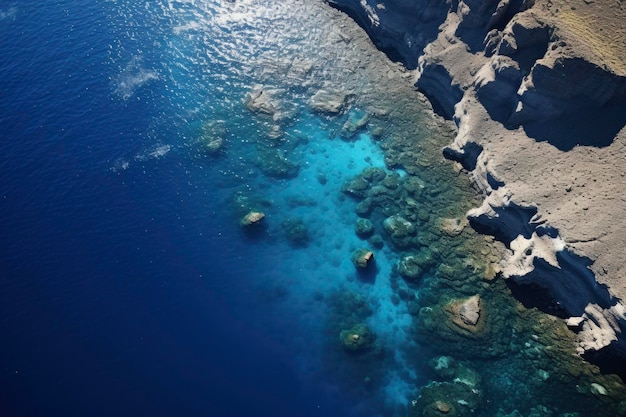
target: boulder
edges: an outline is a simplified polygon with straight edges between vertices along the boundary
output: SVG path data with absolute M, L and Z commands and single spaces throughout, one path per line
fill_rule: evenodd
M 371 250 L 364 248 L 360 248 L 353 252 L 351 256 L 351 260 L 357 269 L 365 269 L 370 265 L 374 263 L 374 254 Z
M 417 257 L 414 255 L 409 255 L 402 257 L 398 264 L 398 271 L 401 276 L 406 279 L 410 281 L 415 281 L 419 279 L 423 275 L 424 271 L 420 266 Z
M 401 248 L 409 246 L 413 237 L 415 237 L 416 228 L 414 224 L 400 215 L 396 214 L 386 218 L 383 222 L 383 227 L 395 245 Z
M 309 105 L 311 109 L 317 112 L 330 115 L 335 115 L 341 112 L 344 108 L 348 95 L 344 92 L 335 92 L 324 90 L 320 90 L 314 94 L 309 101 Z
M 367 238 L 371 236 L 374 232 L 374 226 L 372 222 L 368 219 L 361 218 L 356 221 L 355 227 L 355 233 L 361 238 Z
M 249 227 L 258 224 L 264 219 L 265 215 L 263 212 L 257 211 L 250 211 L 241 219 L 240 224 L 243 227 Z
M 279 107 L 277 102 L 272 93 L 262 86 L 257 86 L 247 95 L 245 104 L 250 111 L 271 116 L 277 115 Z
M 351 329 L 342 330 L 339 337 L 342 347 L 349 352 L 358 352 L 367 350 L 372 347 L 375 341 L 375 336 L 365 324 L 357 324 L 350 328 Z

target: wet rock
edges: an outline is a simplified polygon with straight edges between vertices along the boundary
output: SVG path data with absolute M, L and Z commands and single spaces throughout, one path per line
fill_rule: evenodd
M 597 383 L 592 383 L 590 386 L 590 392 L 595 395 L 604 396 L 608 395 L 606 388 L 601 385 Z
M 225 123 L 226 122 L 219 120 L 207 123 L 202 126 L 202 132 L 200 140 L 201 152 L 210 155 L 216 155 L 223 150 L 225 142 L 223 138 L 226 132 Z
M 367 124 L 369 120 L 369 116 L 366 112 L 357 110 L 351 110 L 348 115 L 348 120 L 344 124 L 340 132 L 340 136 L 345 139 L 351 139 L 364 128 Z
M 375 336 L 365 324 L 357 324 L 349 329 L 343 330 L 340 333 L 339 340 L 344 349 L 350 352 L 359 352 L 371 349 L 375 341 Z
M 416 256 L 412 255 L 408 255 L 403 257 L 402 257 L 398 264 L 398 271 L 401 276 L 409 281 L 416 281 L 420 279 L 424 273 L 424 269 L 420 266 Z
M 439 356 L 429 361 L 429 365 L 435 372 L 438 376 L 446 380 L 451 380 L 456 376 L 458 369 L 458 363 L 453 357 L 449 356 Z
M 251 211 L 248 213 L 241 219 L 240 224 L 243 227 L 248 227 L 259 224 L 265 218 L 265 214 L 263 212 L 255 211 Z
M 355 210 L 356 214 L 361 217 L 367 217 L 372 213 L 373 207 L 373 203 L 371 199 L 364 199 L 364 200 L 360 202 L 356 205 Z
M 370 220 L 361 218 L 357 220 L 355 227 L 355 232 L 359 237 L 363 238 L 367 238 L 371 236 L 374 232 L 374 225 Z
M 305 247 L 309 244 L 311 239 L 308 228 L 306 224 L 303 219 L 297 218 L 291 218 L 286 220 L 282 224 L 282 229 L 286 237 L 290 244 L 294 247 Z
M 357 269 L 364 269 L 373 264 L 374 262 L 374 254 L 371 250 L 364 248 L 360 248 L 353 252 L 351 256 L 351 260 Z
M 413 417 L 424 416 L 422 417 L 449 416 L 468 416 L 472 415 L 480 408 L 482 400 L 482 394 L 479 389 L 465 384 L 461 382 L 432 382 L 421 388 L 419 398 L 411 402 L 409 409 L 409 416 Z
M 383 221 L 383 226 L 385 230 L 394 244 L 395 244 L 400 248 L 408 247 L 411 243 L 411 239 L 415 237 L 416 229 L 415 225 L 400 215 L 394 215 L 387 218 Z
M 366 180 L 362 175 L 358 175 L 344 184 L 342 187 L 342 192 L 352 197 L 357 198 L 364 198 L 367 196 L 367 192 L 370 186 L 370 182 Z
M 287 158 L 282 150 L 275 148 L 267 148 L 260 150 L 259 155 L 254 162 L 264 174 L 270 177 L 284 179 L 294 178 L 298 176 L 300 168 L 299 164 Z
M 466 218 L 445 218 L 447 219 L 442 219 L 441 224 L 441 230 L 445 233 L 450 236 L 456 236 L 462 233 L 464 229 L 469 223 Z
M 370 183 L 374 184 L 379 182 L 385 179 L 387 175 L 383 168 L 375 167 L 369 167 L 364 169 L 362 173 L 360 174 L 364 179 Z
M 368 238 L 368 243 L 373 247 L 377 249 L 382 249 L 384 246 L 384 242 L 381 236 L 377 234 L 374 234 L 369 240 Z
M 278 113 L 279 109 L 278 101 L 273 96 L 272 92 L 263 86 L 257 86 L 247 95 L 245 103 L 248 109 L 253 112 L 267 115 L 274 116 Z
M 309 104 L 310 108 L 317 112 L 330 115 L 335 115 L 341 112 L 345 107 L 348 94 L 344 92 L 336 92 L 324 90 L 320 90 L 311 97 Z
M 392 173 L 387 175 L 386 175 L 382 182 L 382 185 L 391 190 L 393 190 L 397 189 L 400 183 L 401 178 L 399 174 L 395 172 Z

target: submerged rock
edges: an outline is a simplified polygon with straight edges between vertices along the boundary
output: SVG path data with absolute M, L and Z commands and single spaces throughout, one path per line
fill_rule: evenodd
M 305 223 L 303 219 L 297 218 L 292 218 L 285 220 L 282 224 L 283 231 L 287 239 L 292 246 L 297 247 L 304 247 L 308 245 L 311 239 L 308 228 Z
M 371 250 L 364 248 L 360 248 L 353 252 L 351 256 L 351 260 L 355 267 L 359 269 L 364 269 L 373 264 L 374 262 L 374 254 Z
M 312 110 L 325 114 L 331 115 L 335 115 L 339 113 L 344 109 L 348 95 L 346 92 L 336 92 L 324 90 L 320 90 L 314 94 L 309 101 L 309 105 Z
M 221 120 L 217 120 L 206 123 L 202 126 L 202 133 L 200 139 L 200 143 L 201 147 L 200 152 L 210 155 L 216 155 L 223 150 L 225 143 L 223 136 L 226 134 L 225 122 Z
M 403 217 L 399 215 L 394 215 L 387 218 L 383 222 L 383 226 L 393 243 L 402 248 L 409 246 L 413 237 L 415 237 L 416 228 L 414 224 Z
M 482 392 L 477 388 L 458 381 L 453 382 L 432 382 L 420 389 L 420 394 L 418 399 L 412 401 L 409 410 L 409 417 L 464 416 L 471 416 L 482 406 Z
M 241 227 L 249 227 L 258 224 L 265 218 L 265 214 L 263 212 L 255 211 L 251 211 L 243 217 L 240 222 Z
M 267 115 L 274 116 L 278 113 L 279 107 L 277 100 L 274 98 L 272 93 L 262 86 L 257 86 L 247 95 L 245 104 L 250 111 Z
M 375 336 L 365 324 L 358 324 L 349 329 L 341 331 L 339 336 L 340 342 L 344 349 L 351 352 L 356 352 L 368 350 L 372 347 L 375 341 Z
M 301 166 L 296 162 L 286 157 L 284 152 L 282 150 L 274 148 L 267 148 L 259 151 L 259 154 L 255 161 L 256 164 L 261 171 L 266 175 L 270 177 L 284 179 L 288 179 L 297 177 Z
M 369 120 L 369 116 L 366 112 L 362 111 L 352 110 L 348 115 L 348 120 L 344 124 L 341 130 L 340 134 L 342 138 L 347 139 L 351 139 L 360 131 L 366 126 Z
M 361 218 L 362 219 L 358 219 L 355 225 L 355 232 L 359 237 L 363 238 L 367 238 L 371 236 L 374 232 L 374 225 L 370 220 Z
M 424 274 L 424 269 L 420 265 L 418 258 L 414 255 L 409 255 L 402 257 L 398 264 L 398 271 L 401 276 L 406 279 L 410 281 L 417 281 Z

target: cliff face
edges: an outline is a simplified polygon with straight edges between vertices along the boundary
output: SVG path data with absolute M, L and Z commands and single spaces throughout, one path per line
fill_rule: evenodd
M 430 98 L 436 112 L 455 121 L 459 130 L 455 142 L 443 151 L 447 157 L 461 163 L 484 195 L 484 204 L 468 213 L 471 224 L 480 232 L 494 235 L 509 249 L 503 275 L 522 284 L 532 283 L 546 288 L 568 313 L 570 326 L 578 332 L 581 354 L 608 348 L 626 359 L 626 307 L 626 270 L 622 264 L 622 250 L 626 245 L 626 198 L 622 197 L 626 179 L 626 30 L 626 4 L 608 0 L 465 0 L 447 2 L 436 0 L 327 0 L 332 5 L 350 14 L 368 33 L 376 45 L 410 68 L 415 68 L 416 87 Z

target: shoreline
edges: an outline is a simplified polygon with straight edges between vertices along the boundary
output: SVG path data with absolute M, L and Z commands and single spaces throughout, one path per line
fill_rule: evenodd
M 611 357 L 622 370 L 626 360 L 626 339 L 622 335 L 626 327 L 626 271 L 620 263 L 620 249 L 626 241 L 626 221 L 618 214 L 626 211 L 626 199 L 620 198 L 626 166 L 626 69 L 620 43 L 626 43 L 625 30 L 620 27 L 626 11 L 606 1 L 593 3 L 541 2 L 529 4 L 523 2 L 430 4 L 398 1 L 374 4 L 347 0 L 331 0 L 326 2 L 351 16 L 369 35 L 377 47 L 415 72 L 415 87 L 429 98 L 438 114 L 454 121 L 458 130 L 454 142 L 444 149 L 444 156 L 459 163 L 468 173 L 484 204 L 467 212 L 471 225 L 480 233 L 494 236 L 503 246 L 502 276 L 521 285 L 534 284 L 547 290 L 567 318 L 567 324 L 576 334 L 578 353 L 585 357 Z M 600 36 L 591 30 L 590 23 L 603 22 Z

